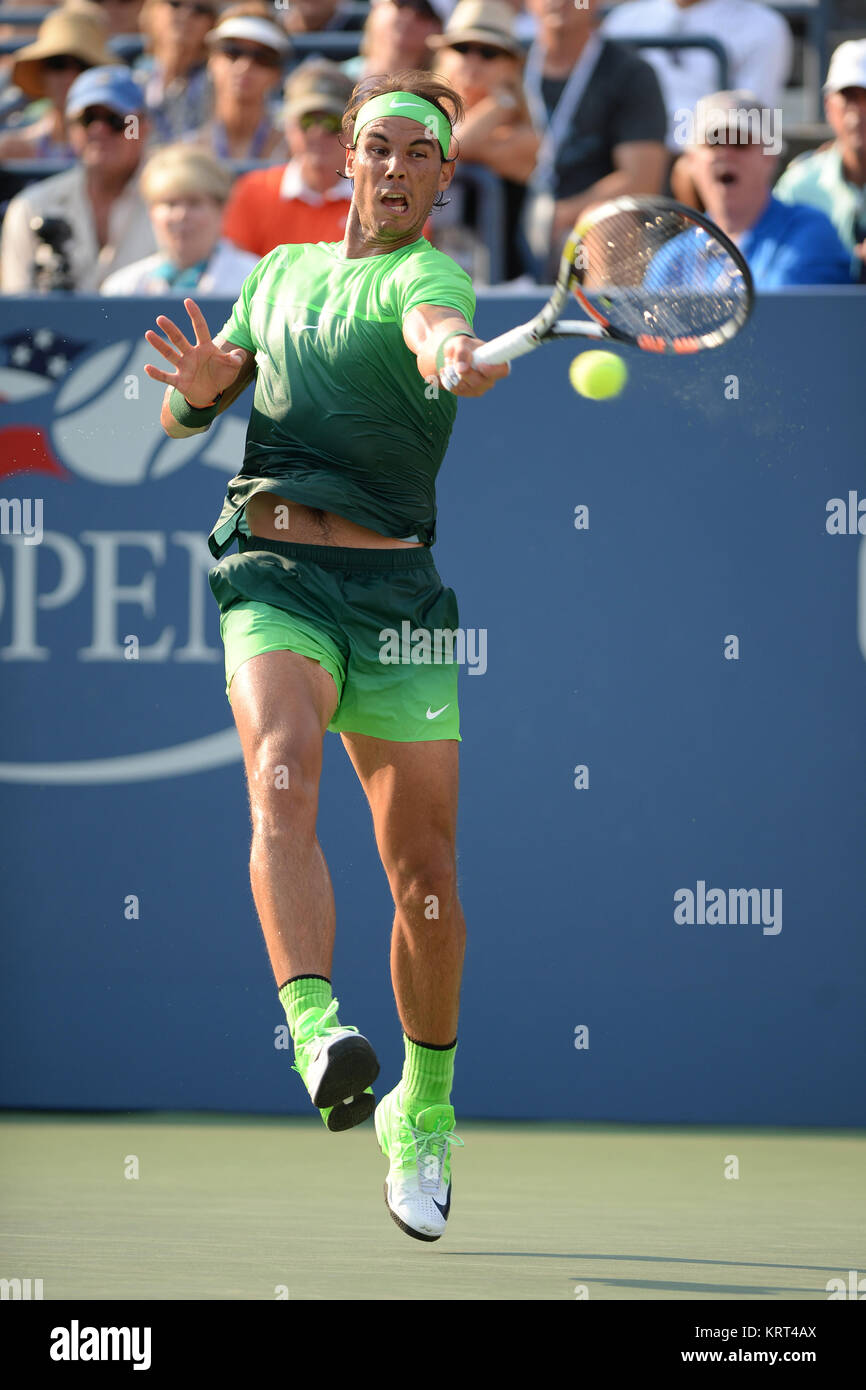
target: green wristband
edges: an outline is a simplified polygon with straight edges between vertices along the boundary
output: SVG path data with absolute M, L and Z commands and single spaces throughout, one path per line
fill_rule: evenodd
M 197 408 L 191 405 L 176 388 L 173 388 L 169 401 L 169 408 L 176 421 L 188 428 L 196 428 L 210 424 L 216 416 L 219 410 L 219 403 L 222 392 L 211 405 L 201 408 Z
M 444 363 L 444 348 L 448 341 L 456 336 L 463 336 L 474 337 L 474 334 L 467 330 L 455 330 L 445 335 L 445 336 L 440 342 L 437 348 L 435 361 L 437 372 L 442 370 Z

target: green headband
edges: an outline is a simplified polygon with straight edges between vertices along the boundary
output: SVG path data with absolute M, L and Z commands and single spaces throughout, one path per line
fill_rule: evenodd
M 452 132 L 449 120 L 438 108 L 424 98 L 409 92 L 389 92 L 371 99 L 360 108 L 355 121 L 353 133 L 353 145 L 357 142 L 362 127 L 377 117 L 404 116 L 426 127 L 429 133 L 437 138 L 443 153 L 443 158 L 447 161 Z

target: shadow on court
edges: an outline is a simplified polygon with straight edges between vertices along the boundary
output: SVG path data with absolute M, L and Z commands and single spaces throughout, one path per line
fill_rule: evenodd
M 854 1243 L 866 1140 L 858 1133 L 718 1131 L 461 1123 L 465 1147 L 455 1152 L 452 1213 L 445 1239 L 430 1245 L 408 1239 L 390 1220 L 381 1195 L 386 1168 L 371 1125 L 332 1136 L 315 1120 L 177 1115 L 62 1116 L 0 1115 L 0 1278 L 42 1278 L 45 1298 L 302 1301 L 573 1301 L 582 1285 L 592 1300 L 825 1300 L 827 1279 L 866 1266 Z M 728 1181 L 731 1154 L 739 1157 L 739 1177 Z

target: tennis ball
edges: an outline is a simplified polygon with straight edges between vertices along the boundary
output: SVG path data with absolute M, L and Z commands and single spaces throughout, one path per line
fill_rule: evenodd
M 607 399 L 619 395 L 626 383 L 628 375 L 625 363 L 618 355 L 606 351 L 595 350 L 582 353 L 572 360 L 569 370 L 569 379 L 574 390 L 584 397 L 595 400 Z

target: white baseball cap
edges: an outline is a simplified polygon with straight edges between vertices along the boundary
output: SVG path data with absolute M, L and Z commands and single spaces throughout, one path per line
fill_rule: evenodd
M 823 89 L 825 93 L 834 93 L 849 87 L 858 87 L 866 89 L 866 39 L 846 41 L 839 45 L 832 55 L 825 84 Z
M 206 34 L 205 43 L 210 48 L 214 48 L 227 39 L 237 39 L 254 43 L 272 49 L 282 57 L 289 54 L 292 46 L 288 38 L 280 27 L 269 19 L 252 15 L 239 15 L 225 19 L 219 23 Z

